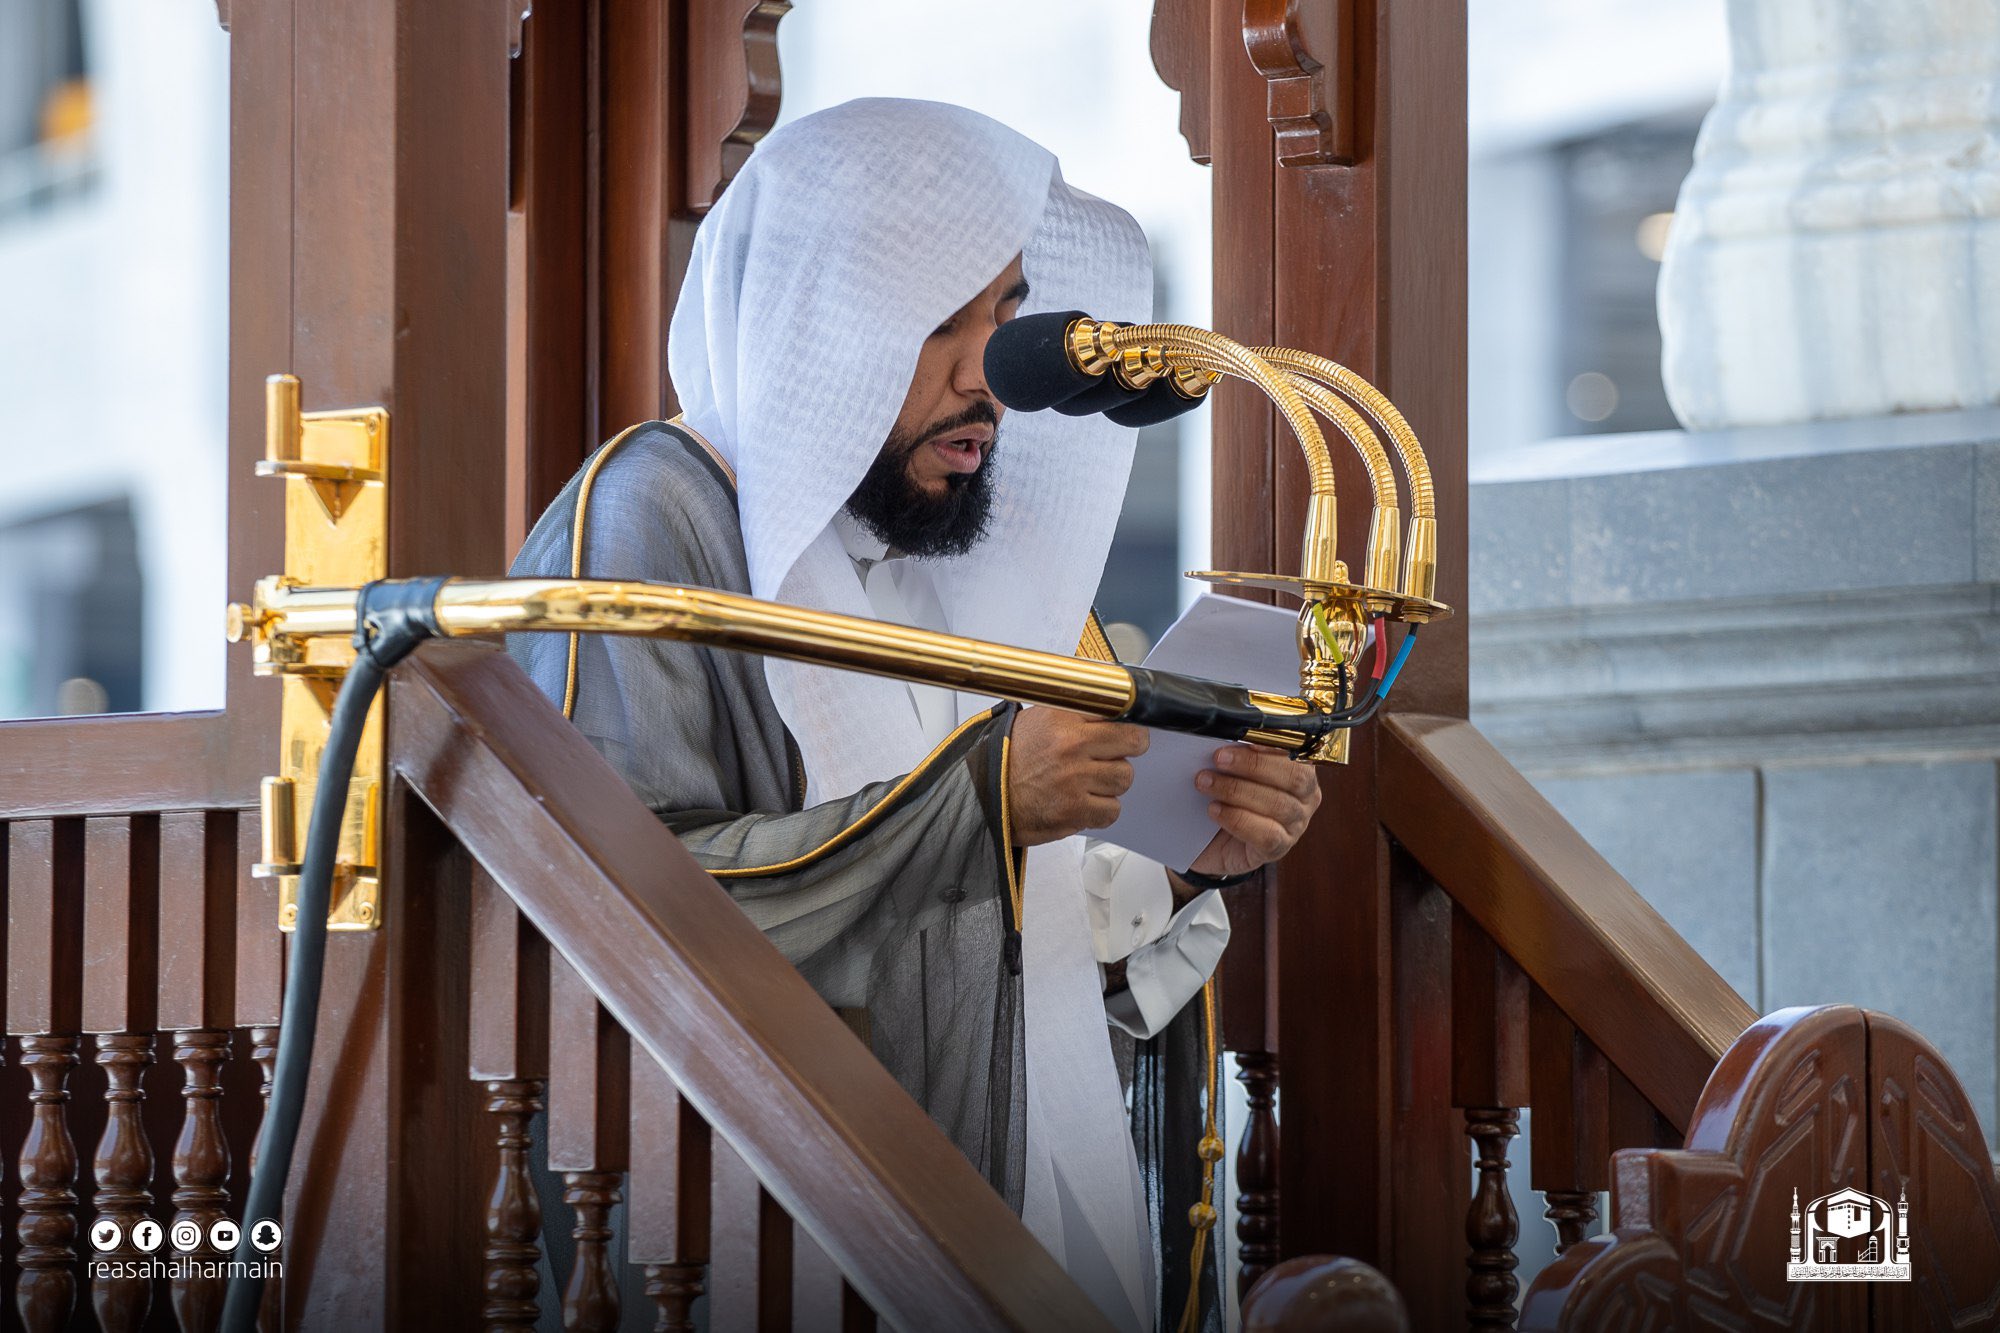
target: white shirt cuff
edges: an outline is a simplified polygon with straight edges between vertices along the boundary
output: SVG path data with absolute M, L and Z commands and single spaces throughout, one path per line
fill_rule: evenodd
M 1172 889 L 1159 863 L 1093 838 L 1086 843 L 1082 877 L 1095 957 L 1100 964 L 1113 963 L 1162 938 L 1174 914 Z
M 1101 841 L 1088 840 L 1083 865 L 1083 882 L 1095 956 L 1101 966 L 1125 960 L 1126 989 L 1105 998 L 1107 1017 L 1114 1024 L 1140 1039 L 1155 1035 L 1200 991 L 1219 961 L 1231 933 L 1226 910 L 1218 891 L 1205 891 L 1176 912 L 1166 872 L 1160 863 Z
M 1106 1012 L 1111 1022 L 1140 1039 L 1157 1035 L 1201 990 L 1219 962 L 1230 935 L 1228 913 L 1218 890 L 1204 891 L 1175 913 L 1161 939 L 1134 950 L 1126 960 L 1126 990 L 1106 997 Z

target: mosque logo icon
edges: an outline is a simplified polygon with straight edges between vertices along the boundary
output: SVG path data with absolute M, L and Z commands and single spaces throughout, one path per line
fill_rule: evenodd
M 1793 1193 L 1788 1281 L 1910 1281 L 1907 1185 L 1895 1205 L 1849 1187 L 1815 1199 L 1802 1213 L 1797 1188 Z

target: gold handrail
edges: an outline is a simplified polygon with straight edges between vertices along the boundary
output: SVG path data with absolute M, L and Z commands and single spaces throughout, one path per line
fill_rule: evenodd
M 643 582 L 546 578 L 443 581 L 435 597 L 438 627 L 449 637 L 531 632 L 616 634 L 691 642 L 1056 707 L 1104 718 L 1127 718 L 1142 704 L 1137 675 L 1126 666 L 1023 648 L 701 588 Z M 359 588 L 300 588 L 271 577 L 258 582 L 253 604 L 231 608 L 231 639 L 252 641 L 257 671 L 281 675 L 303 658 L 306 640 L 351 638 L 356 625 Z M 1243 738 L 1311 758 L 1326 734 L 1310 722 L 1319 710 L 1303 698 L 1246 690 L 1243 696 L 1269 719 L 1299 718 L 1300 729 L 1252 728 Z

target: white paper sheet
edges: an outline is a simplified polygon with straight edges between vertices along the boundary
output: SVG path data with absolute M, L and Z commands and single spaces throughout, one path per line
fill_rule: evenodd
M 1298 693 L 1297 611 L 1210 593 L 1201 595 L 1150 651 L 1143 666 L 1287 695 Z M 1205 848 L 1218 828 L 1207 816 L 1209 798 L 1192 785 L 1197 772 L 1212 766 L 1212 755 L 1227 742 L 1155 729 L 1148 752 L 1134 761 L 1135 783 L 1122 801 L 1120 819 L 1094 836 L 1157 861 L 1173 870 L 1186 869 Z

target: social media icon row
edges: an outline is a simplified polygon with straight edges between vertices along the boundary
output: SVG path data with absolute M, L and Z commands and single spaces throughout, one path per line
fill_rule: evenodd
M 149 1254 L 157 1252 L 168 1235 L 160 1223 L 146 1217 L 132 1226 L 131 1244 L 141 1252 Z M 233 1253 L 242 1237 L 238 1224 L 226 1217 L 213 1222 L 206 1232 L 207 1243 L 216 1251 Z M 191 1253 L 203 1244 L 204 1232 L 199 1224 L 183 1218 L 172 1225 L 171 1236 L 172 1248 L 181 1253 Z M 111 1218 L 99 1218 L 89 1232 L 92 1246 L 100 1252 L 117 1249 L 124 1238 L 123 1228 Z M 261 1219 L 251 1227 L 251 1245 L 266 1255 L 276 1250 L 282 1242 L 282 1227 L 272 1219 Z

